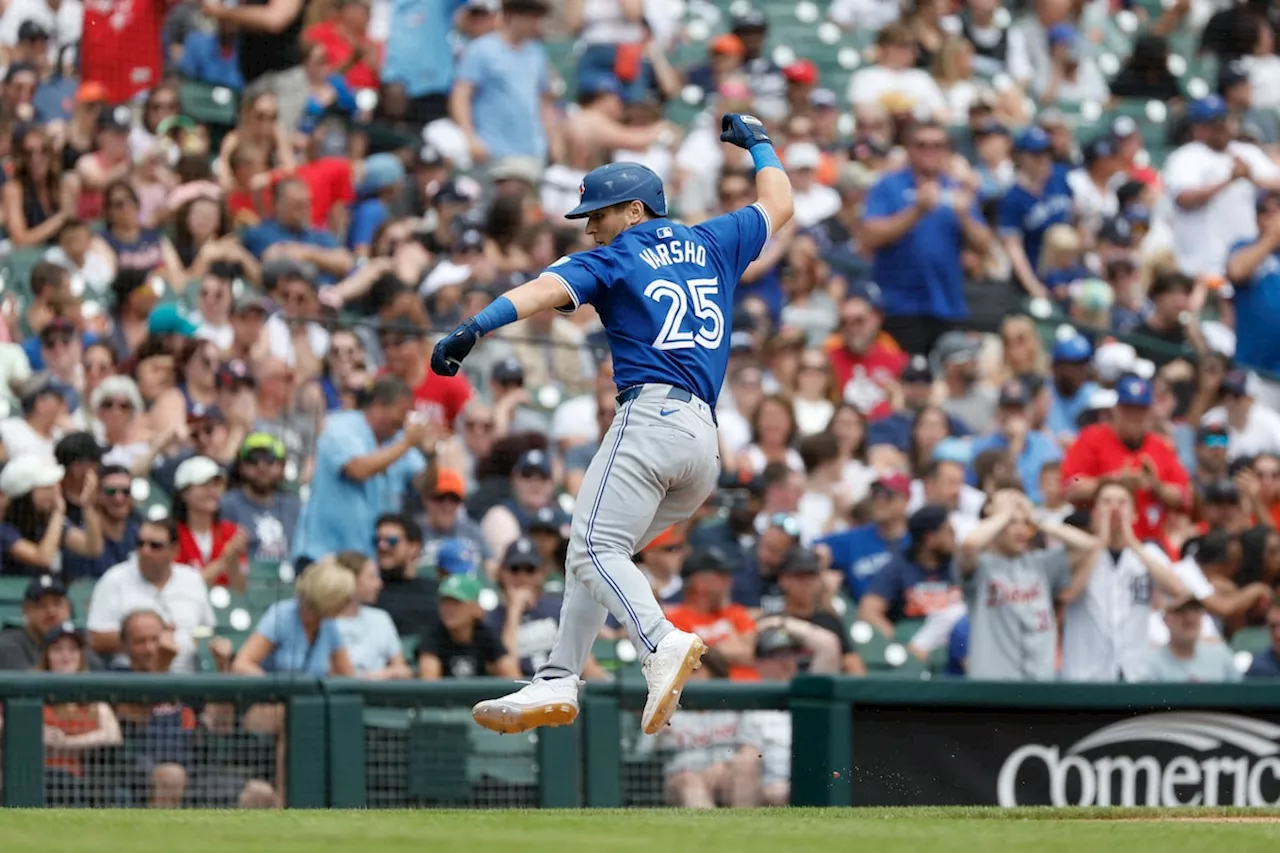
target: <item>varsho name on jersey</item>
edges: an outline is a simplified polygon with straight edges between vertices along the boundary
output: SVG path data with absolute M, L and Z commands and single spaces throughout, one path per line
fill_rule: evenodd
M 652 269 L 656 270 L 664 266 L 683 263 L 695 264 L 701 266 L 707 266 L 707 252 L 705 246 L 690 240 L 674 239 L 641 249 L 638 254 L 640 259 Z
M 1044 802 L 1046 798 L 1054 806 L 1280 806 L 1280 725 L 1240 715 L 1210 712 L 1170 712 L 1147 714 L 1105 726 L 1064 749 L 1058 746 L 1034 743 L 1021 746 L 1005 758 L 997 778 L 997 799 L 1000 806 L 1016 806 L 1023 802 Z

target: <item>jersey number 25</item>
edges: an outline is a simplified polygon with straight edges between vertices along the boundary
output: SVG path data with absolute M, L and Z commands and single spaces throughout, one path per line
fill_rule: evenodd
M 691 279 L 687 282 L 688 292 L 680 284 L 666 280 L 654 280 L 644 290 L 645 296 L 656 301 L 666 301 L 670 303 L 660 331 L 651 345 L 658 350 L 686 349 L 698 346 L 710 349 L 717 349 L 723 340 L 724 316 L 720 307 L 711 298 L 718 290 L 718 282 L 716 278 L 701 279 Z M 693 314 L 704 322 L 696 333 L 681 328 L 692 301 Z

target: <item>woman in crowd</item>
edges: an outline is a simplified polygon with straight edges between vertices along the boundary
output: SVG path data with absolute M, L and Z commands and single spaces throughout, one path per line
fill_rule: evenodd
M 332 558 L 325 558 L 307 568 L 296 583 L 294 597 L 277 602 L 268 608 L 234 659 L 232 669 L 235 674 L 257 676 L 296 673 L 317 677 L 352 676 L 355 672 L 336 620 L 351 604 L 356 593 L 356 579 L 352 572 Z
M 232 232 L 228 215 L 218 199 L 205 195 L 195 198 L 179 208 L 175 216 L 174 247 L 178 259 L 183 266 L 187 280 L 199 280 L 217 263 L 238 265 L 244 277 L 256 285 L 260 280 L 260 263 L 241 245 Z
M 772 395 L 762 399 L 751 420 L 753 442 L 744 450 L 743 463 L 748 469 L 758 474 L 770 463 L 785 463 L 791 470 L 803 473 L 804 469 L 803 463 L 793 444 L 798 432 L 797 424 L 789 399 L 779 395 Z
M 151 410 L 150 418 L 152 427 L 157 433 L 173 430 L 186 423 L 189 415 L 208 408 L 218 403 L 217 371 L 219 362 L 217 345 L 212 341 L 196 338 L 186 340 L 176 365 L 180 378 L 177 386 L 162 393 Z
M 152 151 L 160 140 L 159 129 L 162 121 L 179 115 L 179 95 L 175 84 L 163 83 L 149 90 L 143 105 L 141 124 L 134 126 L 129 135 L 129 145 L 131 153 L 136 161 Z
M 133 187 L 126 181 L 118 181 L 109 185 L 104 192 L 104 229 L 102 237 L 115 254 L 115 264 L 118 271 L 133 270 L 156 273 L 164 278 L 172 289 L 180 293 L 186 287 L 185 271 L 171 242 L 160 230 L 142 227 L 139 197 Z
M 396 680 L 413 678 L 413 673 L 406 662 L 398 633 L 391 618 L 386 612 L 374 606 L 382 589 L 382 581 L 376 562 L 360 552 L 348 551 L 336 555 L 336 563 L 352 574 L 355 580 L 355 596 L 336 621 L 356 676 L 370 680 Z
M 86 760 L 86 753 L 94 749 L 121 746 L 122 738 L 118 720 L 107 702 L 47 704 L 44 708 L 43 744 L 45 751 L 45 801 L 51 806 L 88 806 L 98 799 L 95 782 L 89 775 L 96 765 Z M 71 676 L 87 671 L 86 637 L 69 621 L 53 629 L 43 638 L 37 671 Z
M 792 405 L 799 434 L 806 436 L 830 429 L 835 412 L 834 397 L 834 379 L 830 360 L 821 349 L 806 349 L 801 353 L 792 400 Z
M 296 165 L 290 140 L 290 131 L 280 124 L 278 104 L 275 95 L 268 91 L 261 91 L 256 95 L 242 100 L 238 126 L 224 137 L 220 147 L 219 158 L 224 166 L 222 171 L 224 190 L 229 192 L 235 188 L 233 170 L 229 167 L 232 162 L 231 153 L 239 146 L 266 152 L 268 166 L 290 173 Z
M 328 352 L 325 357 L 321 377 L 307 388 L 316 389 L 324 400 L 320 411 L 336 411 L 353 407 L 347 404 L 352 390 L 361 386 L 368 377 L 367 357 L 359 337 L 350 329 L 338 329 L 332 333 Z
M 867 453 L 868 449 L 866 419 L 860 410 L 851 403 L 843 402 L 835 408 L 827 428 L 837 440 L 837 451 L 843 467 L 842 479 L 854 500 L 859 500 L 866 494 L 877 473 L 868 462 Z
M 104 463 L 124 466 L 140 476 L 149 475 L 149 470 L 135 470 L 144 458 L 150 459 L 150 432 L 146 425 L 141 394 L 136 383 L 129 376 L 117 375 L 104 379 L 88 398 L 95 424 L 94 431 L 96 437 L 110 448 L 103 458 Z
M 820 347 L 834 330 L 839 313 L 830 293 L 830 289 L 844 290 L 844 281 L 834 275 L 827 263 L 821 258 L 816 241 L 808 235 L 798 235 L 792 242 L 788 253 L 784 282 L 786 302 L 780 315 L 783 327 L 794 327 L 803 330 L 807 347 Z
M 908 447 L 909 466 L 913 478 L 921 478 L 932 460 L 934 450 L 939 443 L 949 435 L 949 425 L 947 415 L 940 407 L 931 405 L 923 408 L 917 413 L 911 429 Z
M 0 491 L 8 501 L 0 528 L 0 573 L 11 575 L 57 574 L 61 570 L 62 548 L 81 556 L 96 557 L 102 553 L 103 543 L 100 520 L 96 507 L 97 476 L 92 470 L 87 475 L 78 501 L 83 510 L 83 528 L 72 526 L 67 519 L 67 507 L 59 486 L 66 471 L 52 458 L 36 453 L 25 453 L 9 461 L 0 473 Z
M 219 464 L 207 456 L 195 456 L 180 463 L 175 473 L 172 513 L 178 524 L 178 547 L 177 560 L 200 571 L 209 586 L 227 586 L 242 592 L 246 584 L 244 560 L 248 545 L 248 535 L 234 523 L 221 518 L 220 503 L 226 488 L 226 478 Z
M 33 125 L 15 131 L 12 143 L 12 176 L 4 185 L 0 193 L 5 228 L 9 239 L 15 247 L 37 246 L 50 242 L 75 212 L 75 199 L 78 183 L 73 176 L 64 177 L 56 152 L 45 131 Z
M 197 310 L 189 319 L 199 327 L 196 333 L 199 338 L 213 342 L 220 354 L 228 351 L 234 343 L 235 332 L 231 320 L 233 301 L 233 270 L 219 264 L 200 276 L 197 295 Z
M 1025 315 L 1010 316 L 1001 324 L 1000 333 L 1003 354 L 1001 365 L 1005 373 L 1004 379 L 1031 374 L 1046 375 L 1048 371 L 1048 360 L 1034 322 Z

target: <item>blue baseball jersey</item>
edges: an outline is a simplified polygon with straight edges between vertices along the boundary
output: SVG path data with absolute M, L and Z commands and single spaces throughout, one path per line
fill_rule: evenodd
M 999 233 L 1003 235 L 1021 236 L 1026 258 L 1033 269 L 1039 269 L 1041 249 L 1045 232 L 1054 224 L 1070 224 L 1074 219 L 1074 198 L 1072 190 L 1061 173 L 1054 171 L 1039 194 L 1034 193 L 1022 184 L 1015 184 L 1000 203 L 998 214 Z
M 1280 371 L 1280 337 L 1274 333 L 1280 322 L 1280 251 L 1264 259 L 1247 280 L 1233 281 L 1237 341 L 1235 359 L 1240 366 L 1267 371 Z M 1257 238 L 1238 242 L 1232 247 L 1228 256 L 1255 243 Z
M 562 282 L 572 302 L 559 310 L 570 313 L 582 304 L 592 304 L 601 317 L 613 359 L 615 385 L 620 389 L 656 382 L 682 388 L 714 406 L 727 369 L 734 293 L 744 269 L 758 256 L 769 235 L 768 214 L 757 204 L 691 227 L 663 219 L 650 220 L 625 230 L 608 245 L 562 258 L 544 272 Z

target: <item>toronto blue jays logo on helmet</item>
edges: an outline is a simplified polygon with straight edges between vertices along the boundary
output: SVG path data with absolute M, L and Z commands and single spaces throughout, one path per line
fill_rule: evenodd
M 586 189 L 585 181 L 579 184 L 579 191 L 580 199 L 585 195 Z

